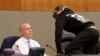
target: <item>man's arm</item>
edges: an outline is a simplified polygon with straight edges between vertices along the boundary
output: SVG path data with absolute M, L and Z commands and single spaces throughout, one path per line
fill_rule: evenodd
M 66 23 L 66 19 L 61 17 L 60 16 L 57 20 L 56 18 L 55 29 L 55 39 L 57 51 L 57 53 L 63 53 L 62 50 L 61 44 L 62 42 L 62 35 L 63 29 Z

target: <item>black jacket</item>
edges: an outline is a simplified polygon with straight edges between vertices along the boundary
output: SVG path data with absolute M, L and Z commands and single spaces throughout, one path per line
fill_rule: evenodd
M 62 31 L 65 30 L 69 32 L 71 32 L 77 35 L 77 34 L 86 28 L 92 25 L 93 25 L 95 24 L 91 21 L 79 15 L 74 13 L 70 13 L 66 10 L 65 10 L 56 18 L 55 27 L 55 41 L 56 43 L 57 53 L 63 53 L 62 50 L 61 46 L 62 40 Z

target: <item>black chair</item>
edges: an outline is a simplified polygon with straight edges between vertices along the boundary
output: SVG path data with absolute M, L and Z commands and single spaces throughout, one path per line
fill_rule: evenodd
M 0 51 L 0 53 L 3 53 L 4 49 L 8 48 L 12 48 L 12 47 L 16 40 L 17 40 L 21 37 L 19 36 L 11 36 L 4 38 L 4 39 L 1 46 Z

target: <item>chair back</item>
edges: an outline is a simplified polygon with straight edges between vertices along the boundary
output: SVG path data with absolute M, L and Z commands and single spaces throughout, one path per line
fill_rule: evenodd
M 13 45 L 16 41 L 17 40 L 21 37 L 18 36 L 11 36 L 4 38 L 4 39 L 1 46 L 0 52 L 4 52 L 2 51 L 7 48 L 12 48 Z

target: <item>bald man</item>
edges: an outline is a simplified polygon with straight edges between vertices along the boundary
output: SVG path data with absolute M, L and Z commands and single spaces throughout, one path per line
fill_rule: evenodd
M 30 24 L 25 22 L 26 23 L 22 23 L 19 27 L 19 32 L 21 36 L 21 38 L 16 41 L 12 48 L 14 49 L 16 55 L 17 54 L 23 54 L 28 55 L 30 47 L 40 47 L 40 44 L 36 41 L 31 39 L 32 35 L 32 29 Z

